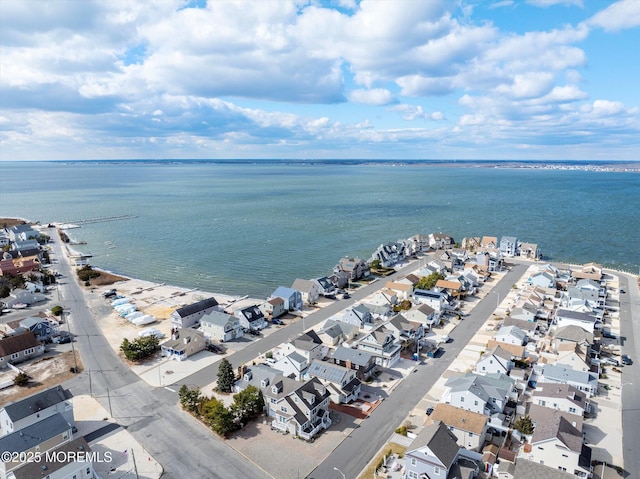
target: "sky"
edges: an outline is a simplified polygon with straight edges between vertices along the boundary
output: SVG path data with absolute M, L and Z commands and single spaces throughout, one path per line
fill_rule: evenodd
M 0 160 L 113 159 L 341 159 L 640 160 L 640 0 L 256 0 L 58 1 L 0 0 Z

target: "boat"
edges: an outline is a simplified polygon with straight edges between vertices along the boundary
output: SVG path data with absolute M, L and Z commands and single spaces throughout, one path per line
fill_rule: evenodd
M 139 311 L 134 311 L 124 316 L 128 321 L 132 321 L 137 318 L 144 316 L 144 313 L 143 313 Z
M 130 322 L 135 325 L 139 325 L 137 326 L 149 324 L 156 322 L 156 318 L 153 316 L 149 315 L 145 315 L 143 316 L 135 319 Z
M 164 338 L 165 336 L 166 335 L 156 328 L 150 327 L 151 328 L 146 328 L 142 330 L 138 333 L 138 337 L 145 337 L 154 336 L 160 339 Z
M 24 309 L 28 307 L 28 305 L 24 303 L 16 303 L 12 305 L 12 309 Z
M 124 304 L 129 302 L 129 299 L 125 297 L 121 297 L 123 298 L 119 298 L 111 302 L 111 306 L 114 307 Z

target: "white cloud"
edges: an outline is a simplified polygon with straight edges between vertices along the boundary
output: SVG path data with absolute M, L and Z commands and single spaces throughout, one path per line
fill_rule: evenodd
M 392 111 L 401 113 L 403 120 L 412 121 L 417 119 L 421 119 L 439 121 L 445 118 L 441 111 L 436 111 L 429 113 L 424 111 L 424 109 L 419 105 L 401 104 L 392 106 L 386 108 L 387 111 Z
M 367 90 L 363 89 L 359 89 L 351 91 L 348 96 L 349 100 L 354 103 L 359 103 L 373 105 L 387 105 L 392 103 L 396 100 L 390 90 L 379 88 Z
M 634 28 L 640 26 L 640 2 L 637 0 L 620 0 L 597 13 L 589 19 L 586 23 L 591 26 L 599 27 L 607 31 L 619 31 L 625 29 Z
M 540 7 L 547 7 L 555 5 L 564 5 L 568 6 L 573 5 L 581 7 L 583 6 L 583 0 L 526 0 L 526 2 L 532 5 Z

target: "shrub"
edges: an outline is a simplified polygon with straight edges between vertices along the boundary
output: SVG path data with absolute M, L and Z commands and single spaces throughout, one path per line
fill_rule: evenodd
M 149 336 L 138 338 L 130 342 L 126 337 L 121 344 L 120 349 L 128 360 L 137 361 L 147 358 L 156 352 L 159 347 L 159 339 L 155 336 Z
M 405 436 L 407 436 L 407 427 L 404 425 L 395 430 L 395 433 Z
M 101 273 L 98 271 L 94 271 L 90 265 L 85 265 L 85 266 L 78 270 L 77 272 L 78 278 L 82 281 L 87 282 L 94 278 L 95 278 L 99 277 Z
M 529 416 L 523 416 L 518 419 L 514 424 L 514 428 L 523 434 L 527 434 L 528 435 L 533 433 L 534 429 L 533 422 Z
M 51 308 L 51 313 L 55 316 L 61 316 L 61 315 L 63 311 L 63 307 L 59 305 L 57 305 Z
M 18 386 L 23 387 L 27 386 L 31 378 L 29 375 L 23 372 L 19 372 L 14 378 L 14 382 L 13 380 L 14 385 Z

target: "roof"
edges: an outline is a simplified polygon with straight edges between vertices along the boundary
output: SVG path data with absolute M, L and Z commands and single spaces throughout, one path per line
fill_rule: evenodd
M 491 373 L 484 375 L 480 375 L 473 373 L 466 373 L 458 377 L 449 378 L 444 385 L 450 387 L 452 392 L 464 392 L 469 391 L 483 400 L 487 401 L 491 398 L 506 398 L 515 384 L 515 380 L 501 373 Z
M 56 387 L 45 390 L 16 402 L 10 403 L 4 406 L 4 410 L 10 419 L 15 422 L 43 410 L 72 398 L 72 394 L 67 390 L 57 385 Z
M 220 326 L 224 326 L 231 320 L 237 320 L 233 316 L 216 310 L 210 312 L 201 318 L 201 325 L 207 323 L 214 325 Z
M 575 387 L 568 384 L 544 383 L 538 383 L 536 388 L 533 392 L 533 397 L 542 398 L 565 398 L 580 407 L 584 409 L 587 397 L 586 394 Z
M 280 286 L 272 293 L 272 297 L 288 298 L 286 299 L 288 299 L 300 293 L 297 289 L 285 287 L 284 286 Z
M 170 349 L 178 351 L 186 349 L 186 344 L 194 340 L 192 338 L 196 338 L 204 342 L 204 335 L 200 332 L 196 330 L 189 328 L 184 328 L 186 329 L 181 329 L 177 332 L 178 336 L 176 339 L 170 339 L 161 344 L 161 348 Z M 185 338 L 190 338 L 190 340 L 185 343 Z
M 495 335 L 497 336 L 503 336 L 508 335 L 513 337 L 517 339 L 523 343 L 527 335 L 523 330 L 516 326 L 510 325 L 512 326 L 502 326 Z
M 342 385 L 342 382 L 352 373 L 350 369 L 339 365 L 323 361 L 313 360 L 306 373 L 311 377 L 318 377 L 318 378 Z
M 566 472 L 547 466 L 536 463 L 519 457 L 515 466 L 513 478 L 522 479 L 574 479 L 574 475 L 568 472 Z
M 278 304 L 284 304 L 284 299 L 280 297 L 274 297 L 267 300 L 268 303 L 274 306 Z
M 427 446 L 448 470 L 450 468 L 460 449 L 457 443 L 456 437 L 442 422 L 438 421 L 432 423 L 424 428 L 416 437 L 408 448 L 413 450 Z
M 597 380 L 596 376 L 587 372 L 577 371 L 570 368 L 558 365 L 545 365 L 543 369 L 543 375 L 545 379 L 554 379 L 563 382 L 571 382 L 583 384 L 588 384 Z
M 365 351 L 339 346 L 333 353 L 331 357 L 335 360 L 342 361 L 348 361 L 355 365 L 360 366 L 365 366 L 371 362 L 373 355 Z
M 462 287 L 460 281 L 440 280 L 439 279 L 436 283 L 436 287 L 447 289 L 458 290 Z
M 312 329 L 292 340 L 291 342 L 295 348 L 309 351 L 314 349 L 319 345 L 323 344 L 322 341 L 314 330 Z
M 86 462 L 81 460 L 84 455 L 92 450 L 83 437 L 79 437 L 52 450 L 52 454 L 48 455 L 42 454 L 39 460 L 24 463 L 24 465 L 16 469 L 12 473 L 16 479 L 32 479 L 38 477 L 43 477 L 45 472 L 48 477 L 58 470 L 63 468 L 66 465 L 75 462 Z M 86 460 L 88 466 L 90 461 Z
M 597 317 L 589 313 L 585 313 L 581 312 L 564 309 L 558 309 L 556 313 L 556 317 L 559 318 L 573 319 L 581 321 L 596 323 Z
M 580 454 L 582 447 L 582 416 L 570 415 L 557 410 L 533 404 L 530 408 L 530 417 L 535 424 L 535 428 L 532 437 L 532 444 L 534 444 L 556 438 L 562 442 L 566 447 Z M 572 425 L 574 421 L 580 428 Z
M 0 357 L 10 356 L 12 354 L 20 352 L 30 348 L 35 348 L 41 345 L 41 343 L 37 341 L 33 332 L 29 330 L 18 334 L 13 335 L 0 339 Z
M 250 323 L 264 319 L 264 315 L 257 305 L 253 305 L 248 307 L 247 307 L 240 310 L 240 314 L 242 314 Z
M 309 292 L 311 289 L 315 284 L 313 281 L 304 279 L 297 278 L 292 284 L 292 288 L 301 292 Z
M 555 338 L 564 340 L 569 341 L 578 342 L 585 341 L 589 343 L 593 343 L 593 334 L 585 330 L 581 327 L 576 325 L 570 325 L 560 328 L 558 328 L 554 334 Z
M 477 434 L 483 434 L 488 418 L 486 415 L 466 410 L 444 403 L 438 403 L 429 418 L 434 421 L 442 421 L 445 425 Z
M 503 326 L 516 326 L 524 331 L 535 331 L 537 327 L 537 323 L 534 321 L 530 321 L 518 319 L 511 317 L 506 317 L 503 321 Z M 528 309 L 528 305 L 524 305 L 523 308 L 515 308 L 512 312 L 512 316 L 517 309 Z
M 218 302 L 213 297 L 206 299 L 200 301 L 177 309 L 174 313 L 183 318 L 199 312 L 209 308 L 217 306 Z
M 523 358 L 524 356 L 525 347 L 524 346 L 505 343 L 499 342 L 494 339 L 490 339 L 487 343 L 487 348 L 491 348 L 497 345 L 499 345 L 504 349 L 511 352 L 515 357 L 519 358 Z
M 497 344 L 491 349 L 486 352 L 481 358 L 488 357 L 490 354 L 505 360 L 510 361 L 512 357 L 512 353 L 501 346 Z
M 386 283 L 386 288 L 396 291 L 412 291 L 414 286 L 413 285 L 413 284 L 402 283 L 390 281 Z
M 73 428 L 59 412 L 53 415 L 13 433 L 0 437 L 0 451 L 19 452 L 24 452 L 42 443 Z
M 243 390 L 250 385 L 253 385 L 259 388 L 263 387 L 262 382 L 266 380 L 266 387 L 271 386 L 279 376 L 282 377 L 282 373 L 281 371 L 263 364 L 257 364 L 247 368 L 243 376 L 236 384 L 240 390 Z M 248 380 L 244 379 L 247 374 L 251 378 Z

